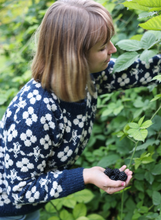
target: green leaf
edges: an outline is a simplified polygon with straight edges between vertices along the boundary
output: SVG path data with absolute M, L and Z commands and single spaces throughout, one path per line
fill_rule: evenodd
M 143 35 L 142 34 L 138 34 L 133 36 L 129 39 L 133 40 L 137 40 L 140 41 Z
M 139 121 L 138 123 L 140 127 L 141 126 L 145 117 L 144 115 Z
M 66 210 L 64 208 L 60 213 L 60 218 L 63 220 L 74 220 L 73 215 Z
M 158 215 L 158 213 L 149 212 L 146 216 L 148 219 L 155 219 L 156 220 L 156 219 Z
M 122 50 L 131 51 L 136 51 L 142 49 L 142 47 L 140 43 L 140 41 L 136 40 L 123 40 L 119 41 L 116 45 L 118 45 Z
M 55 206 L 57 210 L 60 210 L 62 208 L 63 204 L 63 199 L 65 198 L 61 199 L 63 198 L 59 198 L 57 199 L 52 200 L 48 203 L 51 203 Z M 68 195 L 68 197 L 69 197 L 69 196 Z
M 50 213 L 56 213 L 56 210 L 51 203 L 52 202 L 48 202 L 45 206 L 45 210 Z
M 97 214 L 91 214 L 87 216 L 89 220 L 105 220 L 103 217 Z
M 158 145 L 159 140 L 156 140 L 153 138 L 149 139 L 148 139 L 145 143 L 138 146 L 137 147 L 136 151 L 143 150 L 145 150 L 150 146 L 155 144 Z M 134 150 L 134 149 L 130 152 L 131 154 Z
M 75 220 L 89 220 L 89 218 L 82 216 L 84 217 L 80 217 Z
M 0 94 L 0 105 L 3 105 L 8 99 L 9 98 L 3 95 L 5 94 Z
M 152 157 L 153 153 L 150 154 L 149 152 L 147 155 L 145 151 L 141 156 L 140 158 L 134 158 L 135 164 L 135 169 L 136 169 L 142 164 L 147 164 L 153 162 L 154 160 Z
M 148 49 L 152 47 L 156 42 L 156 38 L 154 34 L 150 32 L 146 31 L 148 32 L 145 32 L 145 33 L 141 39 L 140 43 L 141 45 L 144 49 Z
M 144 182 L 142 181 L 135 181 L 134 184 L 136 188 L 137 189 L 142 192 L 144 192 L 145 187 L 144 186 Z
M 148 171 L 146 171 L 145 176 L 145 178 L 147 181 L 148 182 L 151 184 L 152 184 L 154 180 L 154 176 Z
M 116 161 L 121 157 L 117 154 L 110 154 L 106 156 L 101 159 L 97 165 L 97 166 L 106 167 L 116 163 Z
M 139 129 L 139 125 L 136 123 L 133 122 L 128 124 L 130 128 Z
M 148 65 L 149 59 L 150 59 L 157 54 L 157 51 L 155 50 L 144 50 L 140 56 L 140 60 L 146 62 Z
M 155 191 L 154 191 L 152 195 L 153 206 L 154 205 L 159 205 L 161 202 L 161 194 L 159 192 Z
M 113 72 L 119 72 L 125 69 L 126 69 L 134 63 L 138 57 L 140 55 L 136 52 L 127 52 L 125 53 L 118 57 L 118 58 L 115 63 L 114 67 Z
M 156 12 L 152 11 L 154 12 L 144 12 L 140 13 L 138 19 L 146 18 L 151 17 L 156 14 L 158 13 Z
M 110 115 L 113 111 L 114 110 L 109 108 L 105 110 L 102 112 L 101 118 L 102 117 L 104 117 Z
M 157 7 L 161 6 L 161 0 L 135 0 L 135 2 L 136 2 L 140 5 L 148 7 Z
M 122 110 L 124 107 L 125 106 L 121 105 L 118 107 L 113 111 L 114 115 L 118 115 Z
M 141 162 L 140 158 L 134 158 L 135 164 L 135 169 L 139 169 L 137 168 L 141 165 L 142 161 Z
M 148 207 L 144 206 L 142 206 L 137 210 L 142 214 L 148 213 L 149 210 Z
M 155 165 L 155 166 L 152 171 L 151 171 L 153 175 L 160 175 L 161 173 L 161 164 L 159 164 Z
M 82 204 L 77 204 L 74 208 L 73 213 L 74 219 L 76 219 L 82 216 L 86 216 L 87 210 L 87 209 L 85 205 L 86 204 L 80 203 Z
M 149 10 L 151 12 L 156 11 L 160 11 L 161 9 L 161 7 L 154 7 Z
M 74 208 L 75 204 L 76 206 L 76 201 L 74 200 L 72 200 L 74 199 L 69 196 L 66 196 L 68 197 L 63 198 L 62 202 L 64 206 L 70 208 Z
M 121 131 L 117 133 L 117 137 L 121 137 L 124 136 L 124 132 Z
M 85 189 L 84 190 L 74 193 L 73 195 L 76 201 L 82 203 L 87 203 L 91 201 L 94 197 L 94 195 L 91 190 Z
M 158 76 L 153 77 L 153 80 L 159 80 L 157 81 L 161 82 L 161 75 L 156 75 Z
M 159 30 L 160 32 L 161 28 L 161 24 L 160 26 L 161 22 L 161 15 L 154 17 L 150 19 L 146 22 L 141 24 L 139 24 L 139 26 L 147 30 Z
M 140 4 L 133 2 L 127 2 L 127 1 L 123 3 L 122 4 L 129 9 L 138 9 L 144 11 L 149 11 L 149 7 L 141 6 Z
M 144 129 L 150 127 L 152 125 L 152 121 L 150 120 L 148 120 L 144 122 L 140 127 L 142 129 Z
M 129 136 L 134 138 L 135 140 L 140 141 L 144 141 L 148 134 L 148 131 L 146 129 L 140 130 L 133 129 L 129 129 L 127 133 L 129 134 Z

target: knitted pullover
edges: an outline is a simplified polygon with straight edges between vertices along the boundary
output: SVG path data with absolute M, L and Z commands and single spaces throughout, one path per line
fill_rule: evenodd
M 80 103 L 70 103 L 62 101 L 53 93 L 48 92 L 42 88 L 41 84 L 32 79 L 24 86 L 12 101 L 6 111 L 0 123 L 0 216 L 23 215 L 36 210 L 40 208 L 50 200 L 66 196 L 85 188 L 83 177 L 83 168 L 70 169 L 85 148 L 90 137 L 95 116 L 98 95 L 111 92 L 120 89 L 126 89 L 138 86 L 145 86 L 151 83 L 152 78 L 161 71 L 161 56 L 158 55 L 149 60 L 148 65 L 138 60 L 130 67 L 125 71 L 118 73 L 112 74 L 113 68 L 115 60 L 111 60 L 106 70 L 98 73 L 92 74 L 92 76 L 96 90 L 92 97 L 87 91 L 87 97 Z

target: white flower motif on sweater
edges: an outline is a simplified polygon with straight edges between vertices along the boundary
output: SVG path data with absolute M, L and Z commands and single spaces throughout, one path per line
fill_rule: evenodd
M 22 133 L 20 136 L 20 138 L 23 142 L 24 141 L 25 146 L 29 147 L 33 144 L 31 143 L 35 143 L 37 140 L 36 136 L 34 136 L 32 130 L 28 129 L 27 129 L 26 133 Z

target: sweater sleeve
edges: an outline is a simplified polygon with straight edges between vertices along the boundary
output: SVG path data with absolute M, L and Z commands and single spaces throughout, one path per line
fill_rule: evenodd
M 9 199 L 14 204 L 18 206 L 25 204 L 34 204 L 47 202 L 53 199 L 63 197 L 80 190 L 84 189 L 83 168 L 79 168 L 68 170 L 59 169 L 59 163 L 54 160 L 54 156 L 56 149 L 58 152 L 63 132 L 63 120 L 61 115 L 55 115 L 54 112 L 57 107 L 54 103 L 52 98 L 43 98 L 42 94 L 40 94 L 38 89 L 31 92 L 30 91 L 24 92 L 14 100 L 7 110 L 4 118 L 3 119 L 3 136 L 5 148 L 4 159 L 4 169 L 5 183 Z
M 116 60 L 112 58 L 106 70 L 103 71 L 98 73 L 93 74 L 94 79 L 95 77 L 96 86 L 98 90 L 99 95 L 112 92 L 121 89 L 127 89 L 137 87 L 146 86 L 152 84 L 156 84 L 159 82 L 153 81 L 152 82 L 153 77 L 157 75 L 161 72 L 161 55 L 157 55 L 150 59 L 148 64 L 147 64 L 139 59 L 134 62 L 129 68 L 120 72 L 113 73 L 113 68 Z

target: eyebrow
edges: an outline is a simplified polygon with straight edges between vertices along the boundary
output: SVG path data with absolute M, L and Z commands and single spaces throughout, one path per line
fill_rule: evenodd
M 106 41 L 105 43 L 103 43 L 100 47 L 100 48 L 104 47 L 107 43 Z
M 106 43 L 107 45 L 108 40 L 106 38 L 105 42 L 101 45 L 101 47 L 105 46 Z

